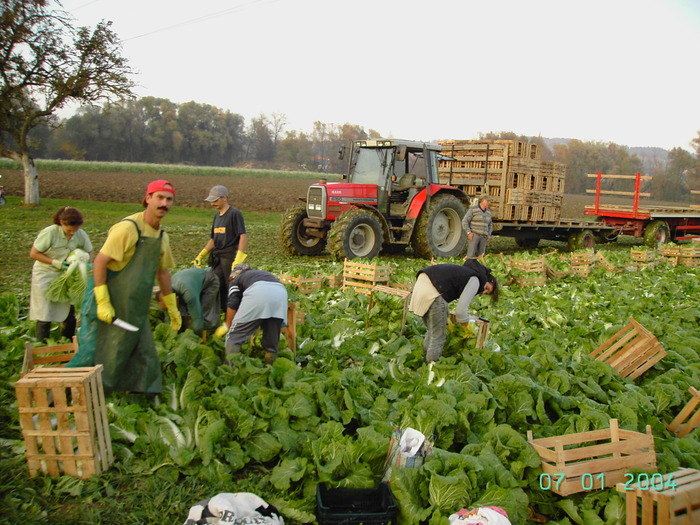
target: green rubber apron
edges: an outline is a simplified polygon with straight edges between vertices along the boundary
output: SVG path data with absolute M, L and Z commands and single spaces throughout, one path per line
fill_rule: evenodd
M 139 327 L 139 331 L 133 332 L 97 320 L 93 289 L 83 304 L 83 314 L 78 338 L 79 350 L 75 357 L 67 366 L 89 366 L 90 357 L 94 355 L 94 364 L 103 364 L 103 383 L 105 392 L 122 391 L 149 393 L 160 393 L 162 389 L 161 368 L 149 322 L 149 309 L 153 291 L 154 277 L 158 269 L 162 234 L 159 238 L 141 237 L 139 230 L 139 237 L 134 254 L 128 264 L 120 271 L 108 271 L 107 282 L 111 303 L 115 311 L 115 317 Z

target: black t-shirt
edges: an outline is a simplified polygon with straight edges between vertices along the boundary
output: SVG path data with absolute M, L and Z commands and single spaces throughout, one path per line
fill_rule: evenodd
M 239 210 L 230 205 L 226 212 L 222 215 L 218 213 L 215 215 L 211 231 L 211 237 L 214 242 L 214 250 L 230 250 L 237 251 L 241 234 L 246 233 L 243 217 Z

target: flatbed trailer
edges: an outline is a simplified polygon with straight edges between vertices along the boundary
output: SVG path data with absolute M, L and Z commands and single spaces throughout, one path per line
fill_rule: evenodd
M 597 221 L 616 229 L 618 233 L 638 237 L 643 237 L 646 245 L 653 247 L 672 241 L 680 241 L 700 238 L 700 209 L 690 206 L 668 206 L 644 205 L 639 202 L 641 197 L 650 197 L 649 193 L 641 192 L 642 181 L 652 180 L 650 176 L 643 176 L 639 173 L 632 175 L 612 175 L 599 172 L 595 174 L 588 174 L 588 178 L 596 178 L 596 189 L 586 191 L 595 194 L 595 203 L 585 207 L 585 213 L 596 217 Z M 606 179 L 623 179 L 634 180 L 634 191 L 630 192 L 620 191 L 602 190 L 602 182 Z M 603 194 L 623 196 L 632 196 L 633 200 L 631 205 L 613 205 L 600 203 Z
M 494 221 L 494 235 L 510 237 L 514 238 L 519 247 L 532 248 L 537 246 L 540 240 L 558 241 L 568 243 L 570 250 L 593 247 L 596 242 L 610 242 L 616 238 L 617 229 L 599 222 L 592 222 L 569 220 L 565 219 L 550 223 L 523 223 L 503 221 Z

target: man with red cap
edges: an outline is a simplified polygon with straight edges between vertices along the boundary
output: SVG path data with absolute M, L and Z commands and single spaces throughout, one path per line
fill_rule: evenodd
M 157 180 L 150 183 L 142 203 L 145 210 L 127 217 L 111 227 L 105 242 L 93 263 L 93 271 L 82 306 L 80 331 L 78 335 L 79 353 L 66 365 L 73 367 L 103 365 L 103 383 L 106 392 L 119 391 L 158 393 L 162 390 L 160 362 L 156 352 L 148 315 L 154 279 L 158 281 L 173 329 L 179 330 L 181 323 L 176 297 L 172 290 L 169 269 L 175 266 L 167 233 L 161 229 L 161 221 L 173 204 L 175 189 L 169 181 Z M 114 323 L 117 319 L 129 324 Z

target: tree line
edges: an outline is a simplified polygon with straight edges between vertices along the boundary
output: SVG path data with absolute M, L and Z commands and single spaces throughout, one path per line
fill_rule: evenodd
M 209 166 L 246 166 L 330 173 L 342 173 L 345 167 L 336 155 L 340 147 L 354 140 L 380 137 L 380 133 L 352 124 L 339 125 L 315 122 L 310 133 L 286 129 L 287 121 L 285 114 L 259 115 L 247 124 L 241 115 L 209 105 L 193 102 L 177 104 L 165 98 L 145 97 L 140 99 L 81 108 L 72 116 L 35 130 L 35 148 L 32 153 L 37 158 L 182 164 Z M 634 175 L 637 171 L 654 178 L 643 187 L 657 200 L 686 201 L 693 198 L 688 190 L 700 190 L 700 136 L 693 141 L 697 151 L 695 155 L 679 147 L 669 151 L 655 148 L 652 156 L 642 156 L 631 152 L 630 148 L 612 143 L 582 141 L 575 139 L 554 143 L 541 137 L 531 137 L 508 132 L 489 132 L 480 134 L 479 139 L 508 139 L 539 143 L 543 159 L 564 163 L 566 167 L 566 192 L 581 194 L 593 185 L 587 174 L 597 172 Z M 607 188 L 631 192 L 630 182 L 612 180 Z

